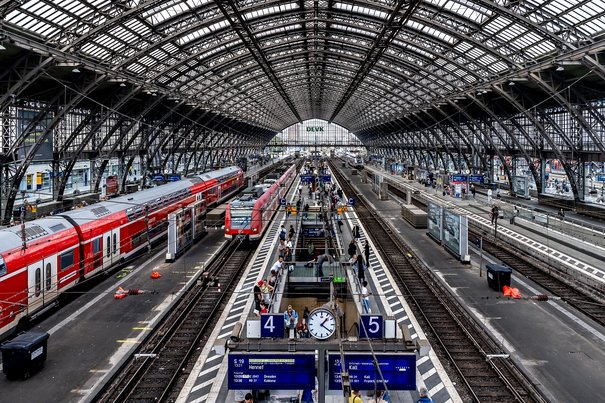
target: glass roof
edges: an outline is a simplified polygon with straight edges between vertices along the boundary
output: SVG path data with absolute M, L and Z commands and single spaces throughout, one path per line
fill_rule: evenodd
M 313 1 L 253 0 L 222 2 L 207 0 L 112 1 L 108 0 L 33 0 L 21 2 L 0 1 L 4 17 L 2 31 L 20 38 L 27 37 L 55 50 L 57 63 L 76 62 L 89 66 L 102 65 L 110 69 L 109 79 L 139 83 L 142 91 L 152 89 L 215 111 L 225 111 L 241 120 L 279 131 L 302 119 L 321 117 L 353 130 L 365 129 L 441 101 L 512 79 L 533 66 L 558 60 L 569 52 L 600 40 L 605 32 L 605 0 L 419 0 L 410 4 L 391 0 L 345 0 L 333 2 L 329 10 L 326 3 Z

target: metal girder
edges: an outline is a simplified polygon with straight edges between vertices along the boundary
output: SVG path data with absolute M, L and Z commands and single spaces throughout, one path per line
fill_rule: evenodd
M 215 0 L 215 2 L 231 26 L 238 34 L 241 40 L 245 43 L 248 50 L 253 54 L 256 61 L 263 69 L 269 79 L 274 85 L 284 101 L 298 121 L 302 121 L 297 111 L 296 107 L 292 102 L 275 74 L 271 65 L 264 53 L 256 38 L 246 23 L 237 6 L 233 0 Z

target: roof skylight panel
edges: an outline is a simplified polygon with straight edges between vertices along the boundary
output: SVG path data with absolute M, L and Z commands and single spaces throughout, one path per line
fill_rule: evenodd
M 456 43 L 456 39 L 449 35 L 432 27 L 422 24 L 416 21 L 408 20 L 405 25 L 409 28 L 415 30 L 420 31 L 431 37 L 436 38 L 442 41 L 452 44 Z
M 95 45 L 94 43 L 87 43 L 79 50 L 84 54 L 89 55 L 98 59 L 104 60 L 108 58 L 110 55 L 110 53 L 107 48 Z

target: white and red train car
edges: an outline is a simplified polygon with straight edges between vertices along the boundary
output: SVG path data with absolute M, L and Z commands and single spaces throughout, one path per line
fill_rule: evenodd
M 288 188 L 296 176 L 296 166 L 292 165 L 269 187 L 261 194 L 257 196 L 251 192 L 232 202 L 227 206 L 225 214 L 225 238 L 230 239 L 241 237 L 256 240 L 260 239 L 270 223 L 273 216 L 280 206 L 280 200 L 285 197 Z
M 200 192 L 207 205 L 217 204 L 235 193 L 244 185 L 244 172 L 238 167 L 229 167 L 188 178 L 56 215 L 27 222 L 23 227 L 19 225 L 0 230 L 0 337 L 16 328 L 19 323 L 30 319 L 55 304 L 62 293 L 86 279 L 103 272 L 146 247 L 151 242 L 157 240 L 166 234 L 168 214 L 195 201 Z

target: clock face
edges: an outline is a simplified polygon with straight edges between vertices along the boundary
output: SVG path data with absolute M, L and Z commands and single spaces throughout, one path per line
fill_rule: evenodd
M 322 340 L 327 339 L 332 336 L 335 332 L 336 328 L 336 321 L 335 317 L 333 313 L 327 309 L 323 308 L 319 308 L 310 313 L 308 321 L 308 329 L 312 336 L 318 339 Z

